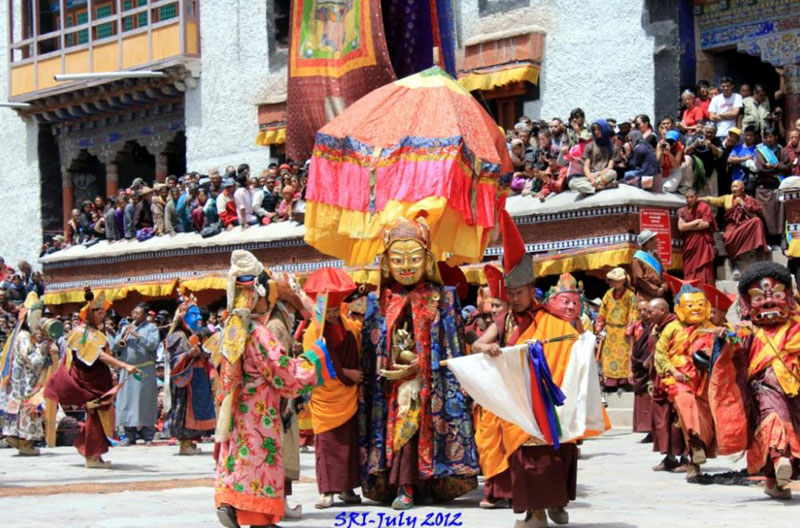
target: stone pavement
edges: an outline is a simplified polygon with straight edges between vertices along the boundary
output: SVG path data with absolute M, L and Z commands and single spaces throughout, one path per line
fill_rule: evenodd
M 83 469 L 81 459 L 72 448 L 45 449 L 43 456 L 34 459 L 18 457 L 12 449 L 0 449 L 0 524 L 3 528 L 60 526 L 74 528 L 177 527 L 218 528 L 213 507 L 213 464 L 210 454 L 194 457 L 177 457 L 177 446 L 113 448 L 107 457 L 118 468 L 112 471 Z M 760 526 L 796 526 L 800 515 L 800 491 L 792 501 L 779 502 L 768 499 L 758 486 L 689 485 L 679 475 L 652 472 L 650 468 L 659 460 L 650 450 L 651 445 L 637 443 L 642 435 L 614 429 L 603 437 L 584 442 L 579 468 L 577 500 L 570 505 L 571 526 L 577 527 Z M 367 504 L 355 508 L 320 511 L 312 509 L 317 494 L 314 482 L 313 453 L 302 455 L 302 477 L 291 500 L 304 504 L 305 512 L 303 520 L 281 523 L 285 528 L 348 527 L 347 523 L 336 521 L 341 512 L 365 512 L 368 524 L 350 524 L 352 528 L 359 526 L 381 527 L 378 515 L 395 516 L 390 509 Z M 408 521 L 415 518 L 419 527 L 429 512 L 435 526 L 436 514 L 460 515 L 461 527 L 510 528 L 516 516 L 509 510 L 484 511 L 477 507 L 482 494 L 478 490 L 441 508 L 419 508 L 405 514 L 404 523 L 394 526 L 414 526 Z M 709 473 L 743 468 L 744 462 L 724 458 L 710 461 L 705 468 Z M 64 493 L 70 489 L 80 493 Z

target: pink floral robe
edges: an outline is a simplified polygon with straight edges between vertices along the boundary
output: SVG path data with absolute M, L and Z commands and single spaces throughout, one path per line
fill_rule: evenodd
M 319 382 L 315 365 L 303 357 L 290 358 L 281 344 L 263 324 L 254 321 L 251 325 L 251 331 L 243 358 L 242 382 L 233 416 L 234 427 L 229 439 L 221 444 L 218 462 L 215 501 L 217 505 L 228 504 L 239 510 L 264 513 L 270 523 L 277 523 L 284 515 L 284 467 L 282 457 L 282 427 L 279 408 L 280 397 L 292 398 L 310 391 Z M 222 379 L 223 389 L 236 380 L 223 368 Z

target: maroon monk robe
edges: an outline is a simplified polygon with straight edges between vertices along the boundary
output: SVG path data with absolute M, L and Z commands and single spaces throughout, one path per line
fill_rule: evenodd
M 495 315 L 494 322 L 498 331 L 498 342 L 501 347 L 515 345 L 518 338 L 533 322 L 534 310 L 530 309 L 522 313 L 507 312 L 506 310 L 501 310 Z M 512 482 L 510 468 L 484 481 L 484 497 L 493 503 L 501 499 L 512 500 Z
M 715 282 L 714 273 L 714 263 L 715 253 L 713 239 L 713 234 L 717 229 L 712 210 L 710 206 L 703 202 L 697 202 L 694 208 L 684 207 L 678 211 L 679 218 L 686 222 L 691 222 L 697 219 L 701 219 L 709 223 L 709 227 L 703 230 L 682 232 L 683 244 L 683 262 L 684 276 L 686 280 L 699 279 L 701 284 L 708 284 L 713 286 Z
M 358 435 L 357 416 L 355 413 L 350 419 L 340 426 L 315 436 L 316 475 L 319 493 L 324 494 L 340 493 L 360 487 L 360 480 L 358 466 Z M 339 322 L 326 324 L 324 328 L 324 336 L 337 378 L 343 385 L 353 385 L 353 381 L 343 375 L 342 369 L 357 369 L 359 365 L 356 337 Z
M 650 378 L 654 385 L 650 408 L 651 422 L 651 432 L 653 443 L 653 451 L 665 455 L 680 456 L 688 454 L 682 430 L 677 424 L 678 420 L 677 412 L 669 402 L 666 391 L 661 387 L 658 375 L 655 370 L 655 366 L 651 360 L 650 365 Z M 659 336 L 669 322 L 678 318 L 673 314 L 668 314 L 665 318 L 653 331 L 650 350 L 652 355 Z
M 517 449 L 511 457 L 512 487 L 514 491 L 513 509 L 514 513 L 523 513 L 529 510 L 537 510 L 549 508 L 566 507 L 568 502 L 576 499 L 578 447 L 573 443 L 564 443 L 556 450 L 552 445 L 530 446 L 523 446 Z M 535 494 L 529 491 L 536 489 Z
M 767 251 L 767 245 L 764 225 L 761 216 L 761 204 L 754 198 L 745 194 L 744 205 L 737 205 L 725 211 L 725 227 L 723 238 L 727 253 L 729 258 L 736 258 L 751 251 Z
M 653 325 L 638 322 L 634 334 L 635 340 L 632 347 L 631 356 L 631 369 L 633 381 L 634 400 L 633 431 L 647 433 L 651 432 L 651 419 L 650 415 L 651 397 L 648 391 L 649 373 L 649 367 L 652 362 L 653 345 L 651 331 Z
M 64 406 L 69 405 L 84 406 L 89 402 L 97 399 L 113 388 L 114 384 L 110 369 L 99 358 L 90 366 L 85 365 L 77 356 L 74 351 L 67 351 L 73 355 L 71 368 L 68 373 L 63 361 L 49 381 L 45 389 L 45 397 L 53 400 Z M 85 423 L 81 429 L 81 433 L 76 439 L 74 443 L 80 454 L 86 457 L 100 456 L 108 451 L 108 442 L 99 416 L 96 412 L 87 410 Z

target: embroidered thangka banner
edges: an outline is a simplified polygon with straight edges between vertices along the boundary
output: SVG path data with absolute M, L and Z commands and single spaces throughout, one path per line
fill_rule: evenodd
M 317 131 L 352 103 L 372 90 L 395 80 L 385 40 L 379 0 L 296 0 L 292 2 L 287 112 L 288 116 L 286 153 L 289 158 L 300 161 L 310 157 Z

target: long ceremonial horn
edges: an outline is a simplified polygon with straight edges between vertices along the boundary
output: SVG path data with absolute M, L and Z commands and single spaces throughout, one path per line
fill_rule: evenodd
M 543 345 L 562 341 L 573 340 L 578 338 L 578 334 L 568 334 L 539 341 L 543 344 Z M 519 344 L 501 348 L 501 353 L 505 353 L 509 352 L 522 350 L 527 348 L 529 344 L 536 342 L 540 340 L 529 340 Z M 439 366 L 447 366 L 447 360 L 439 360 Z

